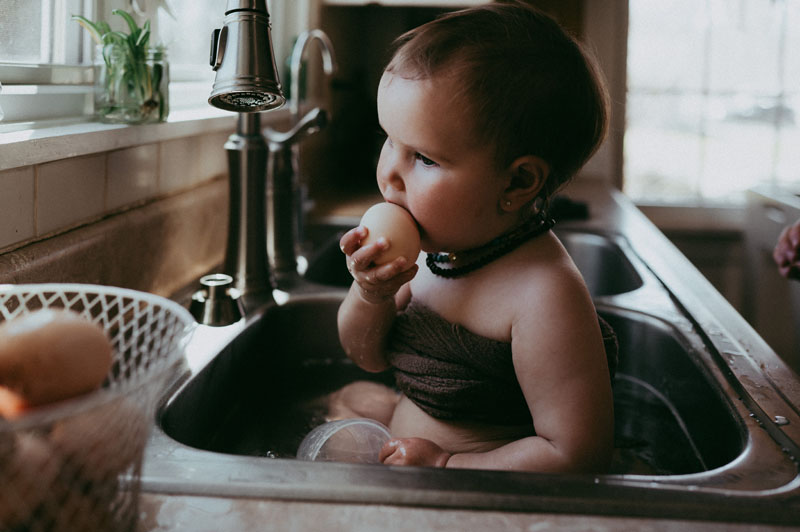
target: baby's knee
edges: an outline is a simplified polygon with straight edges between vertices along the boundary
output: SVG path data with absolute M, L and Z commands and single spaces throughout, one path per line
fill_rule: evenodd
M 346 385 L 329 396 L 327 420 L 343 419 L 359 417 L 363 417 L 375 420 L 385 425 L 389 424 L 395 408 L 401 397 L 397 391 L 385 385 L 370 381 L 356 381 Z

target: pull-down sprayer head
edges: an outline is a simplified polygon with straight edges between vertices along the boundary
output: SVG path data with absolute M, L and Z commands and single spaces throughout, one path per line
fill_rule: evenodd
M 269 110 L 282 106 L 285 102 L 278 76 L 271 40 L 269 16 L 265 0 L 228 0 L 223 27 L 214 31 L 212 37 L 210 63 L 217 74 L 208 102 L 212 105 L 221 109 L 237 112 L 253 112 Z

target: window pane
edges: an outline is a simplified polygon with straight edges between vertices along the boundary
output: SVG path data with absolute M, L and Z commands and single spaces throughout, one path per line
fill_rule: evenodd
M 42 42 L 43 36 L 46 36 L 49 29 L 49 12 L 47 0 L 4 0 L 0 4 L 0 61 L 11 62 L 18 62 L 41 63 L 46 62 L 47 51 L 42 48 L 48 44 Z
M 629 94 L 627 103 L 628 111 L 628 122 L 625 135 L 624 155 L 625 191 L 634 198 L 658 201 L 669 201 L 695 195 L 697 186 L 696 182 L 702 168 L 702 139 L 699 132 L 702 100 L 699 96 L 665 94 L 655 95 L 645 95 Z
M 667 89 L 700 89 L 702 85 L 702 57 L 698 57 L 698 50 L 702 50 L 703 46 L 705 19 L 704 3 L 696 0 L 631 0 L 629 7 L 628 86 L 633 90 L 652 88 Z
M 776 94 L 780 89 L 779 71 L 780 51 L 779 44 L 782 38 L 785 2 L 776 2 L 772 0 L 749 0 L 741 2 L 732 2 L 728 0 L 713 0 L 712 9 L 709 49 L 709 89 L 714 92 L 729 91 L 743 92 L 748 91 L 759 94 Z
M 777 142 L 775 124 L 778 109 L 777 100 L 773 99 L 764 100 L 753 98 L 746 103 L 741 96 L 720 96 L 709 99 L 709 109 L 713 111 L 708 116 L 704 149 L 704 162 L 700 190 L 701 196 L 711 199 L 743 199 L 742 195 L 746 189 L 769 179 L 773 173 Z
M 787 99 L 787 106 L 791 111 L 783 122 L 780 130 L 779 137 L 776 174 L 776 180 L 790 182 L 800 180 L 800 95 L 795 95 L 794 97 Z
M 800 93 L 800 0 L 792 0 L 787 2 L 787 13 L 785 22 L 786 32 L 786 40 L 783 46 L 784 62 L 783 66 L 784 78 L 783 86 L 786 91 L 790 89 L 796 94 Z M 800 112 L 800 108 L 795 107 L 796 111 Z
M 226 3 L 215 0 L 171 0 L 169 4 L 174 15 L 174 19 L 160 8 L 157 15 L 159 38 L 167 47 L 169 56 L 172 79 L 182 79 L 209 80 L 209 88 L 214 76 L 208 61 L 212 29 L 222 27 Z

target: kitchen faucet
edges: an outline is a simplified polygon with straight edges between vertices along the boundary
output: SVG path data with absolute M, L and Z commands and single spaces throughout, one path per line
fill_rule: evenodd
M 273 291 L 280 279 L 297 275 L 296 245 L 297 235 L 296 224 L 302 211 L 297 206 L 297 165 L 292 148 L 305 136 L 323 127 L 327 120 L 326 112 L 315 108 L 299 119 L 298 88 L 293 95 L 292 127 L 286 133 L 267 128 L 266 135 L 262 131 L 259 112 L 279 108 L 285 103 L 278 76 L 271 39 L 269 15 L 265 0 L 227 0 L 224 25 L 212 33 L 210 64 L 217 74 L 208 101 L 213 106 L 238 113 L 237 127 L 224 146 L 228 154 L 229 180 L 229 223 L 223 274 L 216 275 L 192 298 L 197 300 L 195 316 L 204 323 L 222 326 L 231 319 L 204 318 L 221 313 L 206 312 L 208 305 L 219 305 L 221 297 L 235 300 L 245 313 L 273 300 Z M 334 66 L 330 43 L 324 33 L 317 30 L 303 35 L 293 82 L 295 88 L 305 42 L 317 38 L 328 51 L 322 53 L 326 72 L 333 72 Z M 237 312 L 228 312 L 226 316 L 237 316 Z
M 271 268 L 278 284 L 284 286 L 295 284 L 299 276 L 298 262 L 302 271 L 306 260 L 297 253 L 303 239 L 304 221 L 304 203 L 306 188 L 301 178 L 300 157 L 300 140 L 324 127 L 327 120 L 327 113 L 319 108 L 314 108 L 301 118 L 300 72 L 304 55 L 309 45 L 314 41 L 318 42 L 324 74 L 331 77 L 337 69 L 332 42 L 322 30 L 314 29 L 300 34 L 295 42 L 290 59 L 290 96 L 289 105 L 292 127 L 289 133 L 279 133 L 269 127 L 266 131 L 272 162 L 268 169 L 268 204 L 267 245 Z

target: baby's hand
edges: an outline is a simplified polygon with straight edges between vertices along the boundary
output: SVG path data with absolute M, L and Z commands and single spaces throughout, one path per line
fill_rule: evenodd
M 386 465 L 405 465 L 439 467 L 445 467 L 451 455 L 445 451 L 433 441 L 421 438 L 403 438 L 401 439 L 391 439 L 385 443 L 379 453 L 379 460 Z
M 407 260 L 403 257 L 399 257 L 388 263 L 378 266 L 373 262 L 380 254 L 389 248 L 390 244 L 385 238 L 381 237 L 375 242 L 362 247 L 361 244 L 368 234 L 368 230 L 361 225 L 344 234 L 340 240 L 340 248 L 346 255 L 347 266 L 357 285 L 362 298 L 371 303 L 379 303 L 391 298 L 395 295 L 402 285 L 411 280 L 416 274 L 418 267 L 413 263 L 409 265 Z
M 794 224 L 785 228 L 782 232 L 774 249 L 773 256 L 775 262 L 781 275 L 788 278 L 800 280 L 800 220 Z

